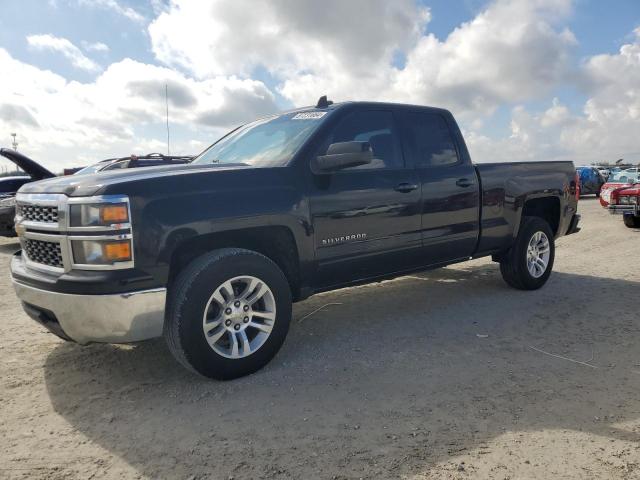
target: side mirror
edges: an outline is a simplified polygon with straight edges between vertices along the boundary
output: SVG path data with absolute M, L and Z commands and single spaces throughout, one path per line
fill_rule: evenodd
M 319 156 L 311 160 L 311 168 L 314 173 L 319 174 L 326 174 L 343 169 L 367 164 L 371 163 L 374 155 L 369 142 L 350 141 L 348 142 L 340 142 L 331 144 L 328 149 L 326 155 Z

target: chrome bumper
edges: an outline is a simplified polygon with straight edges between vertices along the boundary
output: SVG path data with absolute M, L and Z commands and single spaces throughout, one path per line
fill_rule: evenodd
M 608 209 L 611 214 L 619 214 L 636 215 L 640 215 L 640 205 L 631 204 L 621 205 L 618 204 L 614 205 L 609 205 Z
M 12 280 L 18 298 L 25 303 L 24 308 L 29 315 L 63 338 L 66 337 L 80 344 L 95 342 L 106 343 L 128 343 L 162 336 L 166 295 L 165 288 L 106 295 L 81 295 L 58 293 L 34 288 Z M 54 316 L 50 321 L 58 324 L 64 335 L 58 333 L 35 316 L 34 311 L 47 317 Z

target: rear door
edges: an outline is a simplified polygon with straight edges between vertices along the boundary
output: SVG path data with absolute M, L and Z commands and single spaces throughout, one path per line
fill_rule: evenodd
M 404 269 L 412 262 L 412 255 L 419 252 L 421 245 L 420 222 L 420 184 L 416 170 L 411 165 L 407 165 L 402 151 L 398 126 L 393 111 L 384 109 L 366 110 L 351 111 L 337 123 L 325 140 L 318 154 L 324 154 L 331 143 L 350 141 L 366 141 L 371 144 L 375 159 L 370 164 L 350 168 L 328 175 L 314 176 L 309 199 L 315 238 L 316 258 L 320 285 L 332 285 Z
M 421 228 L 425 263 L 434 264 L 472 256 L 475 249 L 479 233 L 479 186 L 475 169 L 466 155 L 462 155 L 454 133 L 457 129 L 445 116 L 437 111 L 419 110 L 405 112 L 403 116 L 405 149 L 416 167 L 422 190 L 421 213 Z

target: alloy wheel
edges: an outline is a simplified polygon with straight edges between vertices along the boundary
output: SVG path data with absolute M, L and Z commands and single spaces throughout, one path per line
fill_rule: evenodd
M 539 278 L 544 274 L 547 269 L 550 257 L 550 249 L 549 240 L 546 234 L 543 231 L 539 231 L 534 233 L 529 242 L 527 249 L 527 268 L 532 277 Z
M 238 359 L 246 357 L 257 351 L 265 342 L 271 333 L 276 317 L 276 303 L 273 293 L 266 283 L 258 278 L 251 276 L 238 276 L 226 281 L 217 287 L 207 303 L 203 316 L 203 331 L 208 344 L 215 352 L 224 357 L 234 359 Z

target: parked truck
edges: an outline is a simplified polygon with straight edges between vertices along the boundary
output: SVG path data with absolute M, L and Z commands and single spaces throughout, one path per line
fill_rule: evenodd
M 255 372 L 271 360 L 283 344 L 291 319 L 293 303 L 317 293 L 488 256 L 498 263 L 505 282 L 516 289 L 534 290 L 543 286 L 552 272 L 556 238 L 578 231 L 577 192 L 574 165 L 570 162 L 545 162 L 473 164 L 460 131 L 451 113 L 442 109 L 399 104 L 356 102 L 333 104 L 322 97 L 317 105 L 262 118 L 233 130 L 187 164 L 50 179 L 26 185 L 18 192 L 16 226 L 23 249 L 11 261 L 13 284 L 27 314 L 61 338 L 83 344 L 93 342 L 126 343 L 164 336 L 174 357 L 187 368 L 211 378 L 230 379 Z M 363 315 L 376 315 L 363 306 Z

